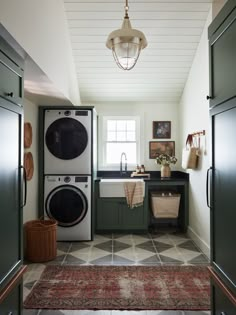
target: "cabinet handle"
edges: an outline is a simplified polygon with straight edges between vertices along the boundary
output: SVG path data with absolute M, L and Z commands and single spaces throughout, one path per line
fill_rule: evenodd
M 14 97 L 14 93 L 12 92 L 8 93 L 6 93 L 6 96 L 10 97 Z
M 212 99 L 212 97 L 208 95 L 206 97 L 207 100 Z
M 211 170 L 212 172 L 212 167 L 210 167 L 210 169 L 209 167 L 207 171 L 206 186 L 206 197 L 207 205 L 210 209 L 211 207 L 211 205 L 209 203 L 209 175 Z
M 26 171 L 24 166 L 20 166 L 21 169 L 23 169 L 23 173 L 24 189 L 24 196 L 23 200 L 24 200 L 22 205 L 20 206 L 23 207 L 26 205 L 27 195 L 27 182 L 26 175 Z
M 224 312 L 221 312 L 221 315 L 228 315 Z
M 13 312 L 11 311 L 7 314 L 9 315 L 13 315 Z

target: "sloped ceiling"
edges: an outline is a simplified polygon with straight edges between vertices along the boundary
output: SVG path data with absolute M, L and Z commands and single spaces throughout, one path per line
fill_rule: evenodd
M 121 27 L 124 15 L 124 9 L 125 1 L 119 0 L 64 0 L 65 11 L 70 35 L 82 104 L 87 104 L 123 102 L 178 102 L 183 90 L 211 5 L 212 0 L 129 0 L 129 15 L 132 27 L 144 32 L 149 45 L 142 51 L 135 67 L 129 71 L 125 71 L 118 68 L 109 49 L 105 47 L 106 40 L 110 32 Z

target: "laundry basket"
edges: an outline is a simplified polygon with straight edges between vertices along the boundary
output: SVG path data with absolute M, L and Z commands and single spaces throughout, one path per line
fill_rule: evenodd
M 152 192 L 151 195 L 151 200 L 153 216 L 156 218 L 177 218 L 179 214 L 180 196 L 180 194 L 169 192 Z
M 36 220 L 32 220 L 25 223 L 25 230 L 26 252 L 26 257 L 29 261 L 34 262 L 44 262 L 52 260 L 56 258 L 57 252 L 56 239 L 57 239 L 56 235 L 57 227 L 57 221 L 52 219 L 45 220 L 43 219 Z

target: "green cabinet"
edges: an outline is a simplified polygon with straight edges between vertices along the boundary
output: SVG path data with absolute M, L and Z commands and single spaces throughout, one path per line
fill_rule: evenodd
M 131 208 L 127 206 L 126 198 L 107 198 L 99 196 L 99 181 L 96 181 L 95 186 L 95 207 L 96 211 L 95 220 L 95 232 L 108 231 L 126 231 L 130 232 L 135 231 L 147 231 L 152 221 L 151 196 L 151 191 L 165 191 L 174 190 L 181 195 L 179 213 L 177 221 L 178 226 L 182 232 L 186 232 L 188 225 L 188 220 L 189 216 L 188 209 L 188 200 L 189 196 L 188 179 L 174 179 L 163 180 L 160 178 L 155 178 L 157 179 L 145 180 L 145 198 L 142 206 Z M 160 220 L 156 220 L 155 222 L 157 225 Z
M 99 231 L 115 231 L 113 230 L 120 231 L 136 231 L 147 230 L 148 226 L 147 221 L 147 214 L 144 206 L 135 207 L 131 209 L 128 206 L 125 198 L 102 198 L 98 197 L 96 204 L 96 230 Z
M 120 223 L 120 212 L 119 201 L 114 198 L 98 198 L 97 202 L 96 221 L 96 229 L 99 230 L 108 230 L 119 229 Z
M 213 283 L 212 288 L 212 304 L 213 308 L 212 310 L 212 314 L 217 315 L 235 315 L 235 304 L 234 304 L 236 300 L 233 301 L 231 296 L 230 296 L 220 288 L 217 284 Z
M 22 82 L 23 74 L 22 66 L 24 61 L 19 62 L 20 58 L 14 59 L 15 53 L 0 36 L 0 146 L 1 150 L 0 157 L 0 247 L 2 254 L 0 260 L 0 314 L 9 314 L 16 315 L 21 314 L 21 305 L 20 301 L 22 298 L 20 285 L 11 284 L 14 278 L 19 276 L 18 283 L 22 277 L 22 269 L 23 257 L 22 253 L 23 233 L 22 213 L 23 203 L 23 174 L 25 174 L 23 166 L 23 148 L 22 144 L 23 132 L 23 110 L 22 106 L 23 84 Z M 11 291 L 8 290 L 11 286 Z
M 207 183 L 210 182 L 210 199 L 209 204 L 211 212 L 211 262 L 212 268 L 219 278 L 219 281 L 225 285 L 216 286 L 212 283 L 212 306 L 214 315 L 232 314 L 236 314 L 236 256 L 235 245 L 236 233 L 235 227 L 236 217 L 235 206 L 236 184 L 236 151 L 234 147 L 236 128 L 236 91 L 235 87 L 236 77 L 235 57 L 236 55 L 236 4 L 235 0 L 228 0 L 218 15 L 209 28 L 210 56 L 211 71 L 210 72 L 210 82 L 213 98 L 210 103 L 212 107 L 210 111 L 212 136 L 211 142 L 212 150 L 212 166 L 208 171 L 208 178 Z M 224 293 L 228 291 L 235 301 L 234 306 Z
M 236 237 L 235 228 L 236 217 L 235 213 L 236 177 L 236 149 L 231 150 L 232 142 L 235 142 L 236 124 L 236 99 L 230 102 L 234 107 L 228 110 L 220 111 L 222 107 L 217 107 L 218 112 L 215 110 L 212 116 L 212 133 L 213 137 L 212 141 L 213 147 L 213 174 L 212 189 L 214 198 L 212 202 L 213 209 L 211 214 L 212 240 L 211 248 L 212 250 L 212 260 L 216 268 L 222 271 L 232 283 L 236 284 L 236 260 L 235 241 Z M 227 234 L 225 232 L 227 228 Z
M 21 302 L 22 296 L 21 294 L 22 290 L 22 284 L 20 283 L 13 289 L 3 301 L 0 305 L 0 314 L 3 315 L 18 315 L 22 314 L 20 312 L 22 301 Z
M 161 179 L 151 180 L 145 182 L 145 196 L 146 196 L 144 205 L 149 215 L 149 224 L 157 227 L 161 226 L 166 223 L 170 224 L 174 221 L 178 229 L 182 232 L 186 232 L 188 227 L 189 219 L 189 184 L 188 179 L 171 178 L 166 180 Z M 152 205 L 152 192 L 172 192 L 180 194 L 180 201 L 178 217 L 177 219 L 173 219 L 155 218 L 153 214 Z
M 235 0 L 229 0 L 226 6 L 222 10 L 212 23 L 209 28 L 210 72 L 210 106 L 211 108 L 224 102 L 236 96 L 236 91 L 235 87 L 236 75 L 235 59 L 236 53 L 236 42 L 235 38 L 236 30 L 236 13 Z
M 130 230 L 146 230 L 148 229 L 147 222 L 147 214 L 145 209 L 143 205 L 138 207 L 130 208 L 127 205 L 126 201 L 124 200 L 120 202 L 121 222 L 125 229 Z
M 20 106 L 23 106 L 23 73 L 22 61 L 18 54 L 13 51 L 4 40 L 0 36 L 0 93 L 0 97 L 10 102 Z M 5 53 L 7 50 L 7 54 Z
M 1 255 L 0 266 L 0 289 L 10 275 L 9 273 L 18 269 L 22 262 L 22 255 L 21 251 L 22 241 L 22 211 L 20 203 L 22 202 L 21 197 L 21 184 L 20 186 L 22 171 L 20 163 L 21 159 L 21 130 L 22 118 L 21 107 L 13 108 L 8 102 L 4 101 L 0 98 L 0 145 L 1 149 L 0 162 L 0 198 L 1 202 L 0 211 L 0 247 L 4 255 Z M 13 109 L 19 109 L 18 111 L 13 111 Z

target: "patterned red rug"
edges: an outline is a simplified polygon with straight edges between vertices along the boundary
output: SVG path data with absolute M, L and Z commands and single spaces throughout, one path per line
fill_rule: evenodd
M 40 279 L 35 285 L 23 304 L 25 308 L 38 309 L 83 310 L 81 309 L 96 310 L 208 310 L 210 307 L 210 283 L 209 274 L 206 267 L 202 266 L 47 266 L 44 271 Z

